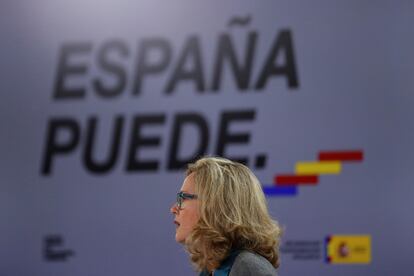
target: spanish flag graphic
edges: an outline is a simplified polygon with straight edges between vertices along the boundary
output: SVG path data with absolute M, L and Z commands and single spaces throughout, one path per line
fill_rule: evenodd
M 368 235 L 331 235 L 326 238 L 326 261 L 331 264 L 369 264 L 371 261 L 371 237 Z

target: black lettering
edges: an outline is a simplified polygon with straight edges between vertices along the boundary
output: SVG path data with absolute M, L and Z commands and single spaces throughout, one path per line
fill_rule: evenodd
M 129 152 L 128 156 L 127 171 L 154 171 L 158 170 L 159 164 L 158 160 L 145 160 L 145 161 L 138 159 L 137 155 L 137 151 L 145 146 L 150 147 L 154 147 L 159 146 L 161 142 L 161 138 L 156 136 L 148 137 L 143 137 L 141 134 L 141 128 L 145 125 L 156 125 L 163 124 L 165 120 L 165 115 L 160 114 L 157 115 L 136 116 L 133 121 L 133 127 L 131 135 Z
M 178 82 L 185 80 L 191 80 L 195 82 L 197 90 L 201 92 L 205 90 L 203 67 L 198 38 L 195 36 L 191 36 L 187 41 L 179 59 L 177 65 L 174 69 L 173 73 L 167 85 L 165 90 L 167 94 L 170 94 L 175 88 Z M 189 69 L 185 67 L 187 59 L 191 61 L 192 68 Z
M 212 88 L 213 91 L 217 91 L 220 87 L 221 82 L 222 70 L 225 60 L 229 62 L 232 72 L 237 84 L 237 87 L 241 90 L 245 90 L 249 88 L 252 65 L 254 58 L 254 52 L 256 44 L 257 37 L 257 33 L 251 32 L 248 37 L 246 48 L 245 56 L 243 64 L 237 60 L 236 54 L 234 48 L 232 40 L 228 34 L 222 34 L 219 38 L 215 63 L 214 66 Z
M 249 143 L 250 139 L 249 133 L 229 133 L 230 124 L 234 122 L 251 121 L 255 119 L 255 110 L 247 110 L 245 111 L 228 111 L 222 113 L 218 139 L 216 154 L 220 156 L 226 156 L 230 159 L 243 163 L 247 165 L 248 161 L 248 157 L 230 157 L 226 155 L 225 151 L 227 146 L 234 144 L 245 144 Z
M 282 76 L 286 76 L 288 83 L 289 88 L 298 88 L 298 79 L 296 67 L 295 63 L 295 59 L 291 34 L 290 30 L 282 30 L 279 34 L 275 40 L 271 50 L 266 60 L 266 62 L 259 76 L 258 80 L 256 84 L 256 89 L 262 89 L 266 84 L 268 80 L 272 75 L 276 76 L 280 75 Z M 283 52 L 284 54 L 284 59 L 285 63 L 283 65 L 279 65 L 275 64 L 278 56 Z
M 84 98 L 86 90 L 85 87 L 71 88 L 65 87 L 65 79 L 71 75 L 81 75 L 86 73 L 87 69 L 86 64 L 69 65 L 69 56 L 77 54 L 86 54 L 90 52 L 93 46 L 89 43 L 79 43 L 77 44 L 71 44 L 63 45 L 61 51 L 58 64 L 56 82 L 55 80 L 54 97 L 56 99 L 77 99 Z
M 52 159 L 54 156 L 59 154 L 62 155 L 70 153 L 77 145 L 79 141 L 80 135 L 80 131 L 78 123 L 72 119 L 62 118 L 64 119 L 54 119 L 50 120 L 48 129 L 47 134 L 47 139 L 45 145 L 45 151 L 43 160 L 41 174 L 45 175 L 49 175 L 51 173 L 52 163 Z M 57 138 L 58 136 L 58 132 L 64 130 L 68 130 L 71 136 L 69 140 L 64 143 L 59 143 Z
M 109 152 L 109 156 L 106 160 L 99 162 L 95 161 L 92 156 L 93 148 L 93 144 L 96 143 L 96 130 L 97 118 L 93 117 L 89 118 L 87 127 L 86 142 L 84 153 L 83 160 L 85 166 L 90 172 L 97 173 L 105 173 L 111 170 L 115 164 L 117 160 L 118 155 L 121 141 L 122 132 L 124 121 L 123 116 L 118 116 L 115 120 L 115 122 L 112 139 L 110 143 L 111 145 Z
M 72 250 L 62 248 L 63 244 L 63 237 L 60 235 L 49 235 L 44 238 L 44 256 L 45 260 L 51 262 L 62 261 L 66 261 L 68 257 L 71 257 L 75 255 L 75 252 Z
M 112 61 L 109 58 L 110 53 L 113 52 L 122 57 L 128 57 L 128 49 L 124 42 L 115 40 L 105 43 L 99 51 L 97 59 L 99 67 L 101 67 L 104 71 L 109 73 L 115 77 L 116 81 L 114 85 L 110 86 L 105 84 L 102 79 L 95 79 L 93 83 L 95 91 L 104 98 L 111 98 L 115 96 L 120 95 L 125 88 L 126 84 L 127 76 L 126 72 L 122 65 L 122 64 Z
M 141 91 L 144 75 L 158 73 L 165 70 L 171 59 L 171 47 L 168 41 L 164 39 L 158 38 L 144 40 L 141 44 L 138 52 L 138 56 L 136 73 L 134 87 L 134 94 L 139 94 Z M 150 55 L 150 52 L 155 50 L 161 54 L 161 56 L 158 63 L 150 63 L 149 59 Z
M 182 169 L 187 164 L 194 161 L 199 157 L 205 155 L 207 148 L 207 144 L 209 136 L 208 127 L 206 120 L 200 115 L 195 113 L 190 113 L 186 114 L 177 114 L 174 121 L 173 129 L 168 161 L 168 169 L 172 170 L 175 169 Z M 188 125 L 192 125 L 198 128 L 199 134 L 199 140 L 198 147 L 194 150 L 193 154 L 187 157 L 178 157 L 179 150 L 179 142 L 183 140 L 181 135 L 183 127 Z

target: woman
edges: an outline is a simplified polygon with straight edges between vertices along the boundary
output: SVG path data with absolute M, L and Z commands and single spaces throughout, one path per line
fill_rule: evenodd
M 175 215 L 176 233 L 175 237 L 177 242 L 184 244 L 190 256 L 191 261 L 201 276 L 210 275 L 218 276 L 223 275 L 237 276 L 242 275 L 276 275 L 276 269 L 279 264 L 278 249 L 279 245 L 280 229 L 277 223 L 270 218 L 268 212 L 264 195 L 259 182 L 252 172 L 245 165 L 222 158 L 207 157 L 189 165 L 181 190 L 177 195 L 177 201 L 170 211 Z

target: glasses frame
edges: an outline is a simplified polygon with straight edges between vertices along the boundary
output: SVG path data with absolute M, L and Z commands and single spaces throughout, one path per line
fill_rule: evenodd
M 180 193 L 177 193 L 176 201 L 176 205 L 179 210 L 183 209 L 182 208 L 183 201 L 186 199 L 197 199 L 197 195 L 183 192 L 178 192 Z

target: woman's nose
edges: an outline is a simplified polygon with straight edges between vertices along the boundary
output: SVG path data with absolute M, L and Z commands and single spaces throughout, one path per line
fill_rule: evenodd
M 172 214 L 177 214 L 178 213 L 176 204 L 175 203 L 171 206 L 170 211 Z

